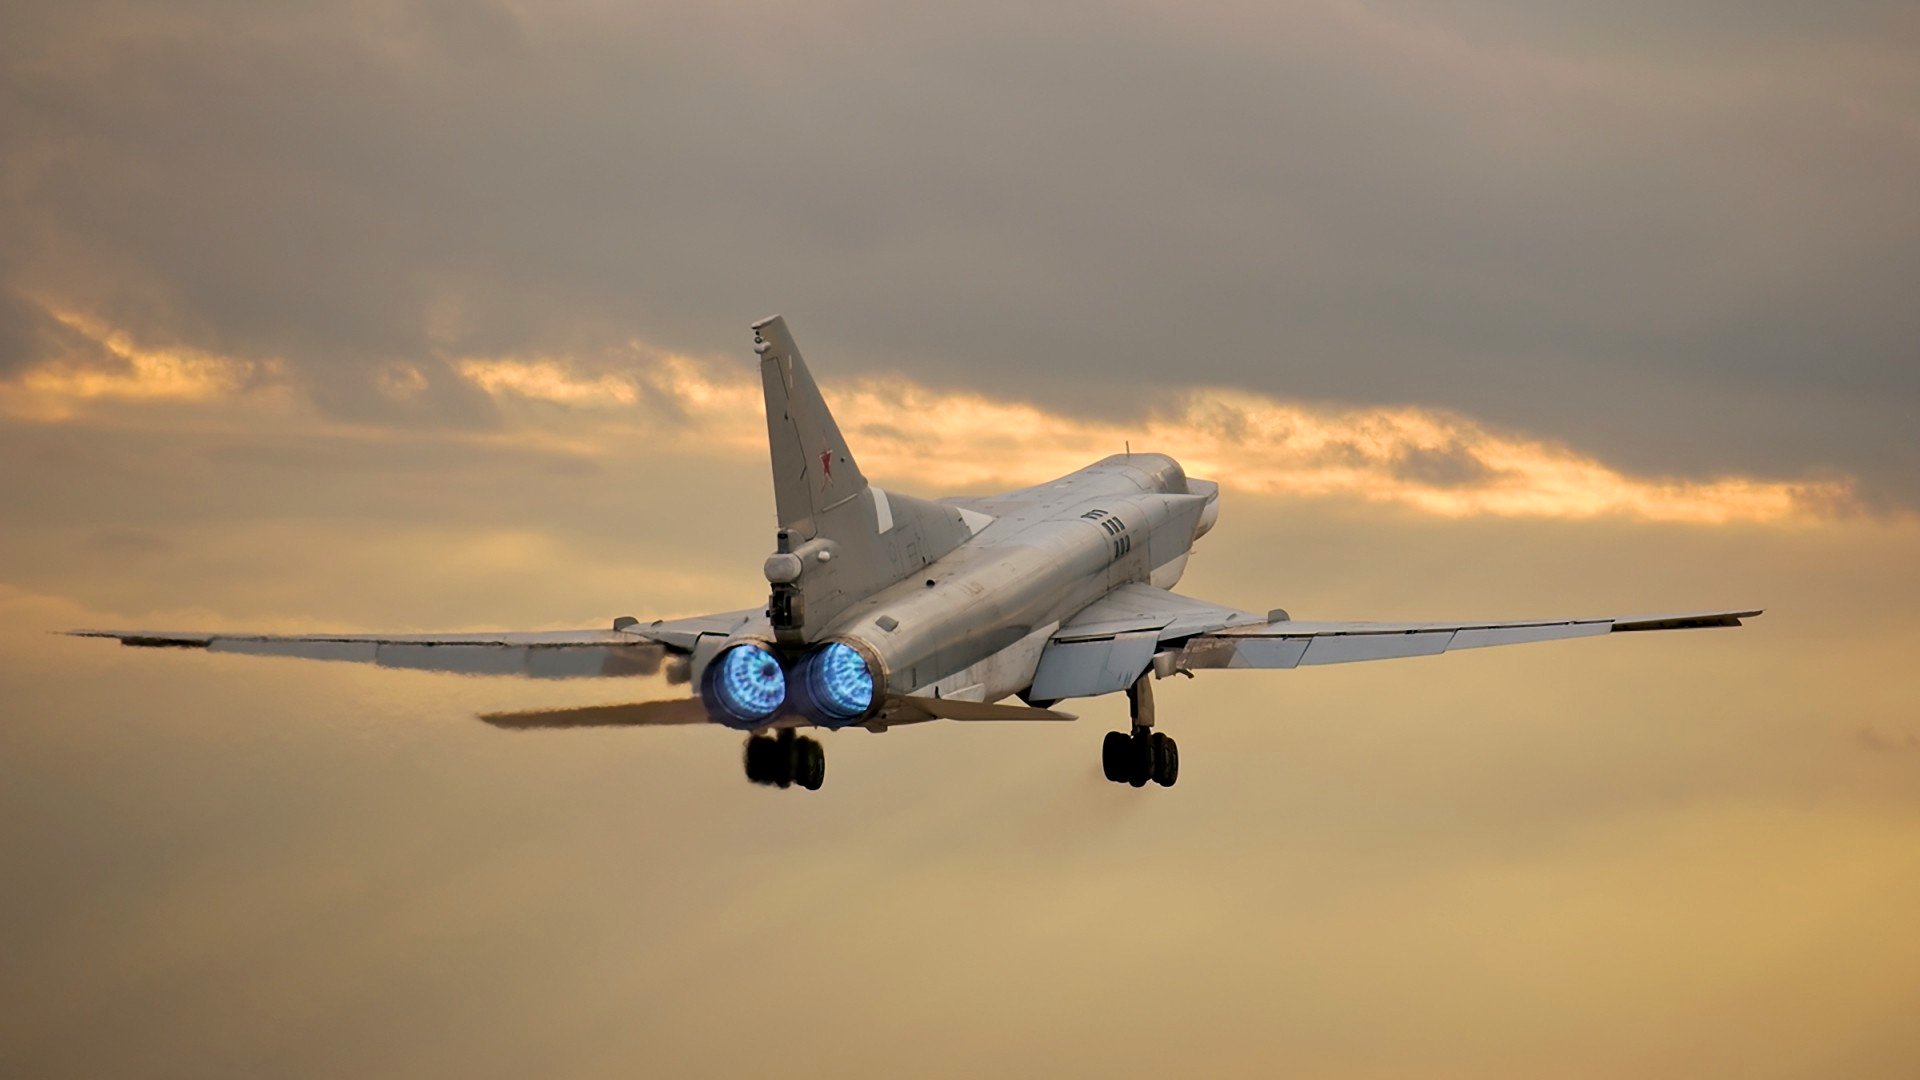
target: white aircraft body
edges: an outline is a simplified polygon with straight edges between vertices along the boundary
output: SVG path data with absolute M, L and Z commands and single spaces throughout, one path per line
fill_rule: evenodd
M 648 623 L 624 616 L 602 631 L 292 635 L 83 630 L 78 635 L 115 638 L 128 645 L 364 662 L 410 669 L 555 678 L 657 674 L 695 688 L 691 698 L 642 704 L 490 715 L 488 722 L 511 728 L 708 722 L 746 732 L 745 773 L 757 783 L 818 789 L 825 774 L 822 747 L 795 729 L 863 727 L 872 731 L 927 721 L 1066 721 L 1075 717 L 1052 706 L 1067 699 L 1126 693 L 1132 730 L 1106 733 L 1102 754 L 1105 776 L 1116 783 L 1173 785 L 1178 776 L 1178 745 L 1153 725 L 1152 680 L 1213 669 L 1285 668 L 1438 654 L 1454 650 L 1637 631 L 1736 626 L 1759 610 L 1506 621 L 1366 622 L 1294 620 L 1284 611 L 1250 612 L 1174 594 L 1195 542 L 1216 525 L 1219 485 L 1188 476 L 1173 458 L 1148 452 L 1111 456 L 1058 479 L 1003 495 L 926 500 L 872 486 L 862 474 L 779 316 L 753 326 L 763 377 L 778 521 L 777 548 L 763 566 L 770 599 L 760 608 Z

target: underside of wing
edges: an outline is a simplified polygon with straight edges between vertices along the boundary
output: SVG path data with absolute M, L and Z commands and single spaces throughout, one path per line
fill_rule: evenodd
M 1156 640 L 1174 640 L 1230 627 L 1265 625 L 1272 616 L 1285 616 L 1281 611 L 1262 615 L 1187 597 L 1146 584 L 1136 583 L 1116 588 L 1063 623 L 1052 640 L 1071 641 L 1110 637 L 1117 634 L 1152 632 Z
M 723 635 L 758 612 L 746 611 L 644 623 L 622 618 L 615 629 L 421 634 L 319 634 L 287 635 L 238 632 L 200 632 L 96 630 L 69 631 L 74 636 L 109 638 L 134 647 L 201 649 L 211 652 L 367 663 L 383 667 L 474 675 L 505 675 L 538 678 L 587 678 L 655 675 L 664 670 L 672 681 L 685 681 L 686 665 L 681 659 L 703 638 Z
M 951 698 L 900 696 L 889 699 L 882 714 L 885 724 L 894 725 L 941 719 L 968 722 L 1030 721 L 1071 721 L 1077 719 L 1075 715 L 1057 710 L 1012 704 L 991 703 Z
M 1129 584 L 1116 589 L 1064 622 L 1043 650 L 1028 697 L 1036 701 L 1052 701 L 1117 692 L 1132 684 L 1149 667 L 1155 655 L 1199 634 L 1236 627 L 1267 625 L 1268 617 L 1175 594 L 1146 584 Z
M 1762 613 L 1756 609 L 1715 611 L 1646 616 L 1519 620 L 1468 620 L 1437 622 L 1332 622 L 1283 620 L 1256 626 L 1233 627 L 1194 636 L 1182 642 L 1172 665 L 1175 669 L 1232 668 L 1281 668 L 1430 655 L 1463 649 L 1597 636 L 1616 632 L 1731 627 Z
M 1123 691 L 1150 668 L 1160 673 L 1220 668 L 1282 668 L 1431 655 L 1464 649 L 1596 636 L 1607 633 L 1737 626 L 1760 610 L 1727 610 L 1641 616 L 1516 620 L 1467 620 L 1420 622 L 1295 621 L 1278 609 L 1263 615 L 1189 598 L 1138 583 L 1118 589 L 1063 624 L 1043 651 L 1028 698 L 1044 702 Z

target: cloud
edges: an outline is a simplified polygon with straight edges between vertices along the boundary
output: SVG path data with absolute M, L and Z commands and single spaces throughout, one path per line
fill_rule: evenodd
M 0 383 L 0 409 L 30 419 L 61 419 L 71 416 L 79 405 L 92 400 L 204 402 L 228 398 L 259 384 L 284 378 L 283 366 L 271 361 L 245 361 L 185 348 L 141 348 L 126 334 L 78 313 L 50 309 L 45 315 L 62 331 L 52 343 L 60 347 L 52 357 L 13 370 L 11 379 Z
M 1853 484 L 1845 479 L 1776 480 L 1737 476 L 1702 478 L 1638 477 L 1549 440 L 1498 431 L 1443 411 L 1416 407 L 1346 408 L 1287 401 L 1232 388 L 1199 388 L 1178 395 L 1137 423 L 1094 419 L 982 394 L 935 389 L 909 379 L 865 377 L 823 387 L 867 472 L 919 490 L 998 490 L 1043 481 L 1125 448 L 1174 454 L 1195 475 L 1217 478 L 1233 488 L 1283 496 L 1359 499 L 1450 517 L 1477 515 L 1579 519 L 1605 516 L 1696 524 L 1808 522 L 1857 510 Z M 618 424 L 640 404 L 674 421 L 635 435 L 658 447 L 669 436 L 678 452 L 699 453 L 706 446 L 744 455 L 762 453 L 764 435 L 758 381 L 739 366 L 639 349 L 623 373 L 554 359 L 456 361 L 499 399 L 574 407 Z
M 456 364 L 456 370 L 491 394 L 559 404 L 606 407 L 631 406 L 638 401 L 638 390 L 629 382 L 612 375 L 584 378 L 574 373 L 566 362 L 558 359 L 522 360 L 488 359 L 466 359 Z
M 1919 276 L 1917 24 L 1904 4 L 1616 5 L 1584 11 L 1482 0 L 1434 10 L 1338 3 L 940 8 L 839 2 L 801 19 L 776 6 L 326 2 L 245 7 L 188 1 L 161 7 L 25 0 L 0 44 L 0 291 L 98 315 L 151 345 L 279 364 L 334 416 L 363 422 L 487 428 L 491 399 L 437 357 L 581 357 L 634 337 L 695 357 L 730 349 L 747 319 L 781 307 L 849 371 L 902 373 L 927 385 L 981 387 L 1089 419 L 1122 412 L 1188 382 L 1287 399 L 1420 403 L 1513 430 L 1555 432 L 1635 475 L 1848 473 L 1870 496 L 1920 504 L 1920 446 L 1903 433 L 1920 400 L 1910 282 Z M 12 334 L 0 309 L 0 356 L 18 353 Z
M 1172 453 L 1195 475 L 1217 478 L 1232 488 L 1288 497 L 1354 499 L 1448 517 L 1479 515 L 1573 519 L 1608 517 L 1695 524 L 1807 522 L 1857 510 L 1853 485 L 1844 478 L 1789 480 L 1736 476 L 1698 478 L 1637 476 L 1550 440 L 1502 431 L 1444 411 L 1413 406 L 1353 408 L 1289 401 L 1227 387 L 1196 388 L 1173 397 L 1138 421 L 1089 418 L 997 396 L 934 388 L 904 377 L 827 379 L 825 389 L 858 455 L 871 475 L 921 491 L 1001 490 L 1041 481 L 1125 448 Z M 635 343 L 588 358 L 488 356 L 451 359 L 440 364 L 492 398 L 502 425 L 489 438 L 571 446 L 590 459 L 610 446 L 645 445 L 683 455 L 758 456 L 765 446 L 760 386 L 747 365 L 685 356 Z M 94 400 L 213 402 L 239 412 L 269 408 L 298 420 L 303 413 L 286 395 L 261 395 L 257 386 L 284 377 L 279 368 L 204 354 L 143 350 L 126 334 L 77 315 L 61 314 L 58 320 L 118 362 L 110 371 L 59 360 L 26 369 L 0 388 L 0 408 L 43 421 L 69 419 Z M 404 371 L 393 377 L 399 394 L 422 390 Z M 308 407 L 304 423 L 321 422 Z
M 1492 431 L 1469 419 L 1418 407 L 1344 409 L 1280 400 L 1240 390 L 1210 388 L 1191 390 L 1138 426 L 1052 414 L 1035 406 L 963 394 L 937 393 L 901 380 L 859 383 L 838 400 L 845 416 L 937 417 L 939 422 L 906 439 L 858 440 L 869 432 L 854 421 L 850 437 L 871 471 L 934 487 L 976 490 L 1037 482 L 1124 447 L 1172 453 L 1195 475 L 1218 479 L 1232 488 L 1291 497 L 1341 498 L 1391 504 L 1446 517 L 1477 515 L 1579 519 L 1605 516 L 1697 524 L 1805 522 L 1828 517 L 1853 505 L 1852 487 L 1845 481 L 1784 481 L 1737 477 L 1694 479 L 1637 477 L 1547 440 Z

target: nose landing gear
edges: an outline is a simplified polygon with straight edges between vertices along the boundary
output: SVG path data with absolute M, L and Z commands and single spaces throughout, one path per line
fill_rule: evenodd
M 787 788 L 796 784 L 808 790 L 818 790 L 823 783 L 825 771 L 824 750 L 818 741 L 809 737 L 797 736 L 793 728 L 782 728 L 774 736 L 754 735 L 747 739 L 744 752 L 744 764 L 747 778 L 754 783 Z
M 1150 781 L 1169 788 L 1177 781 L 1179 769 L 1178 747 L 1174 739 L 1152 729 L 1154 714 L 1149 675 L 1144 673 L 1127 691 L 1132 726 L 1130 732 L 1107 732 L 1102 747 L 1103 774 L 1110 781 L 1142 787 Z

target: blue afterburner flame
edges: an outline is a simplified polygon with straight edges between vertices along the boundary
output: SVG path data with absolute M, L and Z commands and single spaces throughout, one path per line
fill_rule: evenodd
M 823 717 L 816 718 L 845 723 L 865 714 L 872 705 L 875 688 L 874 678 L 864 657 L 848 644 L 832 641 L 808 657 L 804 670 L 807 683 L 807 697 Z
M 771 717 L 784 703 L 786 695 L 786 677 L 775 655 L 760 644 L 744 643 L 729 648 L 712 661 L 703 680 L 703 696 L 710 711 L 722 722 L 738 726 L 753 726 Z

